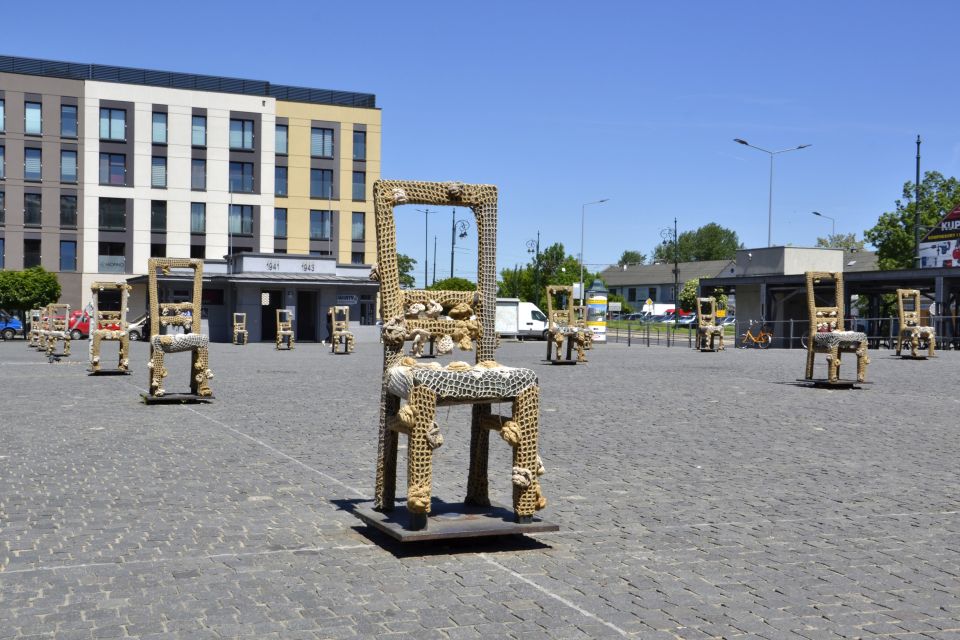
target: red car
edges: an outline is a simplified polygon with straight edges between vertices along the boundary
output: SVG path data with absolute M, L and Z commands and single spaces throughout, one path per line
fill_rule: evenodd
M 77 340 L 89 337 L 90 329 L 90 322 L 91 316 L 84 310 L 76 310 L 71 313 L 69 325 L 70 329 L 71 339 Z M 102 327 L 111 330 L 120 330 L 119 324 L 112 323 Z

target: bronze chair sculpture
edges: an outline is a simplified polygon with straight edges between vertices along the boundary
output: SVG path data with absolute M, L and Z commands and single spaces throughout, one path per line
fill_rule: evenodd
M 248 331 L 246 327 L 246 313 L 233 313 L 233 339 L 232 341 L 234 345 L 244 345 L 248 344 Z
M 294 348 L 295 338 L 293 328 L 292 313 L 286 309 L 276 309 L 276 324 L 277 328 L 276 337 L 276 349 L 279 351 L 284 344 L 287 350 L 291 350 Z
M 213 375 L 209 368 L 209 337 L 199 332 L 201 316 L 203 260 L 197 259 L 175 258 L 150 258 L 148 262 L 148 297 L 151 327 L 149 372 L 150 382 L 148 394 L 143 396 L 146 403 L 168 400 L 201 400 L 213 398 L 209 382 Z M 159 300 L 158 270 L 165 275 L 171 274 L 171 269 L 193 269 L 193 280 L 192 295 L 189 302 L 167 302 Z M 163 380 L 168 374 L 165 364 L 165 354 L 191 352 L 190 381 L 190 394 L 176 394 L 169 397 L 163 386 Z M 185 333 L 161 335 L 161 327 L 182 327 Z
M 39 348 L 40 344 L 40 336 L 42 329 L 42 319 L 43 309 L 34 309 L 29 312 L 30 329 L 28 335 L 27 347 Z
M 122 373 L 128 372 L 129 366 L 129 342 L 127 317 L 128 297 L 132 287 L 124 282 L 93 282 L 91 286 L 92 302 L 92 311 L 90 321 L 89 350 L 90 354 L 90 374 L 101 373 L 101 342 L 105 340 L 119 342 L 119 352 L 117 372 Z M 100 294 L 105 291 L 113 291 L 119 295 L 119 310 L 101 310 Z
M 915 289 L 897 289 L 897 294 L 899 321 L 900 330 L 897 338 L 896 355 L 901 356 L 903 343 L 905 339 L 909 340 L 911 351 L 910 358 L 921 359 L 925 356 L 918 356 L 919 341 L 924 339 L 927 343 L 929 357 L 934 357 L 936 344 L 935 328 L 928 326 L 922 326 L 920 314 L 921 306 L 920 291 Z
M 46 354 L 50 359 L 70 356 L 71 343 L 70 318 L 70 304 L 54 303 L 47 306 L 46 329 L 44 333 Z M 61 354 L 54 354 L 54 350 L 58 341 L 62 341 L 63 349 Z
M 807 346 L 807 357 L 805 379 L 813 381 L 814 357 L 817 352 L 827 354 L 828 384 L 840 383 L 839 374 L 842 353 L 854 353 L 857 358 L 857 382 L 864 382 L 869 358 L 867 354 L 867 338 L 864 332 L 844 331 L 843 276 L 842 272 L 805 272 L 809 320 L 810 325 Z M 833 305 L 828 306 L 818 306 L 814 286 L 831 282 L 835 285 Z
M 585 340 L 584 347 L 587 350 L 592 350 L 594 339 L 594 334 L 592 330 L 587 324 L 588 309 L 586 305 L 576 305 L 574 309 L 576 320 L 576 326 L 583 331 L 583 335 Z
M 340 353 L 346 354 L 353 353 L 355 346 L 355 341 L 353 333 L 349 329 L 349 306 L 341 305 L 329 307 L 328 313 L 331 321 L 330 325 L 332 330 L 331 341 L 332 353 L 338 353 L 338 345 L 342 345 L 343 349 Z
M 490 430 L 498 431 L 513 449 L 512 481 L 514 517 L 519 524 L 531 523 L 534 512 L 546 505 L 537 478 L 543 472 L 537 453 L 539 417 L 539 389 L 537 377 L 533 370 L 505 367 L 495 362 L 496 260 L 497 189 L 493 185 L 382 180 L 373 184 L 381 288 L 384 352 L 377 471 L 374 509 L 384 512 L 393 511 L 395 502 L 398 434 L 407 434 L 407 492 L 408 530 L 425 529 L 431 509 L 433 451 L 444 442 L 435 418 L 437 406 L 472 404 L 471 439 L 466 504 L 489 506 L 487 467 Z M 479 238 L 477 291 L 424 291 L 400 289 L 393 207 L 404 204 L 468 207 L 474 212 Z M 444 368 L 438 363 L 423 364 L 403 354 L 404 344 L 421 331 L 438 340 L 440 353 L 449 352 L 455 342 L 463 351 L 476 345 L 475 365 L 455 361 Z M 491 405 L 503 402 L 512 404 L 512 416 L 493 415 Z
M 717 325 L 717 306 L 716 297 L 700 297 L 696 298 L 697 320 L 697 348 L 702 352 L 713 352 L 724 349 L 724 335 L 723 327 Z
M 576 315 L 576 309 L 572 303 L 573 297 L 573 287 L 568 285 L 548 285 L 546 289 L 548 326 L 547 333 L 547 360 L 553 363 L 575 364 L 579 362 L 586 362 L 585 351 L 587 341 L 586 334 L 587 328 L 578 326 Z M 572 351 L 575 345 L 577 352 L 577 360 L 572 359 Z M 566 341 L 566 354 L 563 358 L 563 347 Z M 555 350 L 555 360 L 553 354 Z

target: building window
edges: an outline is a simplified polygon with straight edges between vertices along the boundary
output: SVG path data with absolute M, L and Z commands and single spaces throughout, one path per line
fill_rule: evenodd
M 202 191 L 206 190 L 206 160 L 201 158 L 195 158 L 191 160 L 191 190 Z
M 363 251 L 359 252 L 351 252 L 351 264 L 360 265 L 365 264 L 365 255 Z
M 77 196 L 73 195 L 60 195 L 60 224 L 61 228 L 76 228 L 78 223 L 77 214 Z
M 288 169 L 284 166 L 275 166 L 275 196 L 288 196 Z
M 205 203 L 195 202 L 191 204 L 191 234 L 205 234 L 205 220 L 206 218 Z
M 167 229 L 167 201 L 151 201 L 151 231 L 157 233 L 165 233 Z
M 125 154 L 100 153 L 99 181 L 101 185 L 126 186 L 126 179 Z
M 166 188 L 167 184 L 167 157 L 158 156 L 152 157 L 151 170 L 151 186 L 154 188 Z
M 166 243 L 151 243 L 151 252 L 150 257 L 157 257 L 159 258 L 166 257 Z
M 276 125 L 275 144 L 275 153 L 281 155 L 288 155 L 288 125 Z
M 31 181 L 40 181 L 42 177 L 42 156 L 41 149 L 33 148 L 24 148 L 24 180 Z
M 254 121 L 250 120 L 230 119 L 229 145 L 231 149 L 244 150 L 253 150 L 254 146 Z
M 353 171 L 352 194 L 352 198 L 356 201 L 361 201 L 365 200 L 365 172 Z
M 190 257 L 194 259 L 205 259 L 205 245 L 191 245 L 190 252 Z
M 311 128 L 311 157 L 333 158 L 333 130 L 326 128 Z
M 239 192 L 250 193 L 254 192 L 254 164 L 242 162 L 229 162 L 229 192 Z
M 0 190 L 0 225 L 5 225 L 5 192 Z
M 627 291 L 627 301 L 631 302 L 636 301 L 636 288 L 628 288 Z
M 5 100 L 0 98 L 0 132 L 5 132 Z
M 353 212 L 352 217 L 352 232 L 351 236 L 353 241 L 363 241 L 365 238 L 365 212 Z
M 60 178 L 61 182 L 76 183 L 78 179 L 77 151 L 73 150 L 61 150 L 61 173 Z
M 101 230 L 114 231 L 124 231 L 126 228 L 126 203 L 124 199 L 110 198 L 99 198 L 99 227 Z
M 25 269 L 41 265 L 41 240 L 37 239 L 24 239 L 24 247 L 23 266 Z
M 202 147 L 206 147 L 206 116 L 192 116 L 191 141 L 192 146 Z
M 152 112 L 152 143 L 157 144 L 167 144 L 167 113 L 163 112 Z
M 275 208 L 274 213 L 275 228 L 274 235 L 277 238 L 287 238 L 287 208 Z
M 366 131 L 353 130 L 353 160 L 362 161 L 366 160 Z
M 77 105 L 61 105 L 61 128 L 60 135 L 63 137 L 74 138 L 78 138 L 78 132 Z
M 31 102 L 26 102 L 24 108 L 24 128 L 24 133 L 34 135 L 42 135 L 42 107 L 41 103 Z
M 310 197 L 315 198 L 320 198 L 331 199 L 333 196 L 333 171 L 326 169 L 311 169 L 310 193 Z
M 125 243 L 119 242 L 99 242 L 98 253 L 98 271 L 105 273 L 123 273 L 126 271 L 125 260 Z
M 0 179 L 5 178 L 5 147 L 0 145 Z
M 126 111 L 122 109 L 100 108 L 100 138 L 104 140 L 126 141 Z
M 229 233 L 232 235 L 249 236 L 253 235 L 253 205 L 230 205 L 229 226 Z
M 653 301 L 655 302 L 657 299 L 657 288 L 655 287 L 652 287 L 648 288 L 648 298 Z
M 310 240 L 330 240 L 332 227 L 332 211 L 326 210 L 310 210 L 310 226 L 309 230 L 310 236 Z
M 26 193 L 24 196 L 24 226 L 40 227 L 42 223 L 42 204 L 41 194 L 37 193 Z
M 62 272 L 77 271 L 77 241 L 62 241 L 60 243 L 60 271 Z

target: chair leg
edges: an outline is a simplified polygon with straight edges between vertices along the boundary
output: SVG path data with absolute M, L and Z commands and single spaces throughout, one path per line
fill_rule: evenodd
M 868 342 L 863 340 L 860 344 L 856 352 L 857 360 L 857 378 L 858 382 L 864 382 L 865 380 L 867 366 L 870 361 L 868 353 Z
M 102 338 L 97 332 L 93 332 L 89 337 L 90 343 L 90 363 L 92 372 L 96 372 L 100 371 L 101 365 L 100 363 L 101 359 L 101 342 Z
M 396 489 L 396 470 L 398 439 L 398 434 L 386 426 L 389 419 L 397 415 L 400 403 L 399 399 L 383 390 L 381 398 L 381 406 L 378 447 L 377 470 L 375 490 L 374 508 L 381 511 L 389 511 L 394 508 Z
M 910 340 L 911 352 L 911 356 L 915 358 L 917 357 L 917 353 L 919 346 L 919 331 L 914 331 L 911 336 Z
M 897 339 L 896 348 L 896 356 L 901 356 L 902 350 L 903 335 L 902 330 L 898 335 Z
M 431 505 L 432 467 L 432 449 L 427 440 L 427 433 L 434 423 L 436 408 L 436 394 L 423 386 L 414 386 L 410 394 L 409 402 L 413 410 L 415 418 L 408 441 L 408 472 L 407 507 L 411 514 L 429 514 Z
M 150 378 L 149 385 L 149 391 L 150 395 L 159 397 L 164 395 L 163 380 L 167 373 L 164 365 L 164 354 L 162 350 L 158 349 L 152 349 L 150 364 L 148 368 Z
M 539 418 L 539 387 L 533 386 L 518 394 L 513 404 L 513 419 L 520 427 L 520 442 L 514 447 L 513 458 L 513 468 L 528 470 L 529 474 L 524 474 L 523 482 L 529 481 L 526 486 L 521 486 L 515 477 L 513 489 L 513 505 L 516 517 L 520 521 L 529 518 L 536 510 L 542 506 L 537 473 L 538 469 L 537 457 Z
M 489 430 L 480 425 L 483 417 L 490 415 L 491 411 L 490 405 L 474 405 L 472 410 L 470 456 L 470 462 L 468 475 L 466 503 L 481 506 L 490 506 L 488 483 L 489 444 Z
M 830 352 L 828 358 L 828 380 L 831 382 L 836 382 L 839 378 L 839 374 L 841 362 L 841 354 L 839 346 L 835 346 L 830 349 Z
M 809 380 L 813 378 L 814 366 L 814 360 L 815 352 L 812 348 L 808 348 L 807 352 L 807 356 L 805 372 L 805 378 Z
M 129 368 L 129 337 L 125 335 L 122 335 L 119 341 L 119 346 L 118 369 L 122 371 L 127 371 Z
M 936 342 L 935 333 L 931 331 L 928 334 L 928 353 L 929 357 L 935 357 L 935 350 Z

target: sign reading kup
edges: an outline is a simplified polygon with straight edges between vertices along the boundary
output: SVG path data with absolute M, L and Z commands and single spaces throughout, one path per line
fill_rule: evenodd
M 960 205 L 941 219 L 923 238 L 919 247 L 922 268 L 960 267 Z

